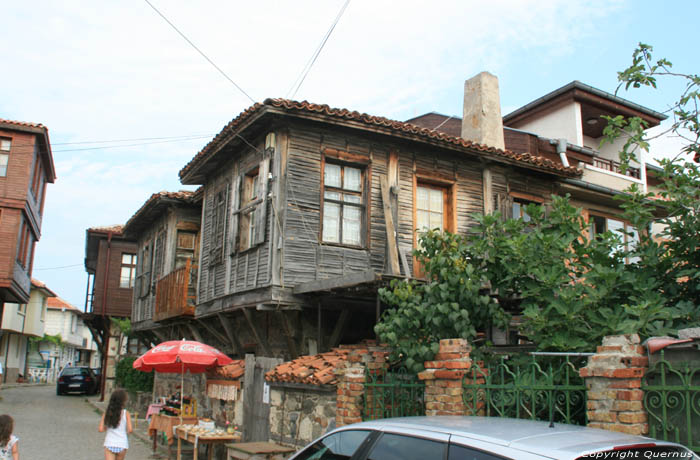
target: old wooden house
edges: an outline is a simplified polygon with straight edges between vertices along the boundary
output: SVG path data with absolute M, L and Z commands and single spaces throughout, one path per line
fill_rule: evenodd
M 26 304 L 30 300 L 31 278 L 35 244 L 40 240 L 47 182 L 52 184 L 56 177 L 47 127 L 39 124 L 0 119 L 0 314 L 3 302 Z
M 179 191 L 175 192 L 160 192 L 152 195 L 124 226 L 124 233 L 136 241 L 137 247 L 131 321 L 133 330 L 140 333 L 147 342 L 157 342 L 192 334 L 192 330 L 199 335 L 191 320 L 194 316 L 195 307 L 202 192 Z M 179 328 L 185 328 L 184 334 Z
M 267 356 L 294 357 L 373 336 L 373 327 L 381 311 L 376 289 L 392 278 L 418 276 L 421 270 L 410 257 L 417 242 L 416 229 L 437 228 L 463 233 L 473 224 L 472 214 L 504 207 L 515 197 L 550 197 L 562 179 L 579 177 L 582 171 L 540 156 L 504 150 L 502 124 L 494 128 L 487 123 L 493 118 L 500 120 L 500 105 L 475 103 L 489 98 L 488 79 L 474 82 L 476 97 L 467 104 L 474 109 L 462 137 L 412 124 L 311 103 L 274 99 L 252 106 L 233 120 L 179 172 L 183 184 L 203 186 L 203 198 L 196 320 L 238 350 Z

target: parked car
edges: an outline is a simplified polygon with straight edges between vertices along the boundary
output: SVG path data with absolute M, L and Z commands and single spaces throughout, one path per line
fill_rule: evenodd
M 680 445 L 644 437 L 572 425 L 495 417 L 465 417 L 439 416 L 435 417 L 414 417 L 386 419 L 349 425 L 335 430 L 317 440 L 294 455 L 289 460 L 480 460 L 532 460 L 551 459 L 564 460 L 648 458 L 674 458 L 699 459 L 691 451 Z
M 68 393 L 77 392 L 87 394 L 93 394 L 96 387 L 96 377 L 90 368 L 86 367 L 79 367 L 67 366 L 60 373 L 57 381 L 56 394 L 60 395 Z
M 102 372 L 101 368 L 91 368 L 92 371 L 95 377 L 96 382 L 95 385 L 94 393 L 98 393 L 99 392 L 101 388 Z

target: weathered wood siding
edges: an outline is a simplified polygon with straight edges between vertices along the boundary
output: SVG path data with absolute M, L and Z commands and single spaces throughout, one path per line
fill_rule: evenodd
M 237 212 L 240 202 L 240 191 L 235 193 L 234 188 L 238 178 L 259 166 L 263 160 L 264 137 L 253 144 L 255 148 L 248 147 L 235 154 L 218 175 L 214 176 L 205 184 L 203 209 L 202 213 L 200 267 L 198 295 L 198 304 L 209 302 L 217 298 L 270 285 L 270 225 L 274 211 L 271 206 L 267 206 L 264 222 L 265 238 L 262 243 L 242 251 L 238 249 L 237 239 L 239 232 L 232 227 L 240 225 L 239 220 L 233 216 Z M 223 255 L 219 263 L 211 261 L 216 229 L 213 220 L 215 218 L 216 194 L 228 187 Z M 267 181 L 267 176 L 259 179 Z

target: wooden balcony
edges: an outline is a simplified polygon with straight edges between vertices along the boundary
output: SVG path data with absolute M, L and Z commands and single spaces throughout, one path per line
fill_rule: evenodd
M 194 283 L 196 279 L 197 266 L 192 264 L 189 258 L 185 266 L 175 270 L 158 281 L 156 285 L 155 308 L 153 320 L 158 321 L 176 317 L 189 316 L 193 317 L 195 310 L 195 294 Z

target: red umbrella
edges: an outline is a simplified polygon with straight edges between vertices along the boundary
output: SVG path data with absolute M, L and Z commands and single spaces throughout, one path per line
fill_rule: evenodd
M 195 341 L 188 341 L 184 340 L 178 341 L 170 341 L 159 344 L 134 361 L 133 368 L 147 372 L 154 370 L 158 372 L 169 373 L 180 373 L 188 370 L 192 373 L 201 373 L 213 367 L 226 365 L 232 362 L 230 358 L 215 348 Z
M 182 420 L 182 400 L 184 389 L 184 373 L 186 369 L 193 373 L 201 373 L 213 367 L 230 364 L 233 360 L 215 348 L 196 341 L 188 341 L 184 340 L 178 341 L 170 341 L 159 344 L 134 361 L 132 368 L 146 372 L 156 371 L 166 373 L 181 373 L 181 398 L 180 417 Z

